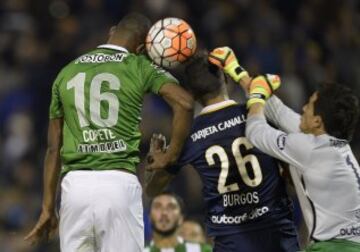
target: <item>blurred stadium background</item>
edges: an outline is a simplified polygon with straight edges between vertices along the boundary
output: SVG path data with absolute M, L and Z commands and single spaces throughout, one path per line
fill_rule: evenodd
M 234 48 L 241 64 L 252 74 L 268 72 L 281 74 L 284 83 L 280 96 L 291 106 L 300 111 L 307 96 L 315 89 L 318 82 L 325 80 L 335 80 L 352 87 L 356 93 L 360 95 L 360 2 L 356 0 L 270 0 L 131 0 L 1 0 L 0 5 L 0 204 L 0 252 L 45 252 L 59 251 L 58 241 L 35 248 L 30 248 L 23 240 L 24 233 L 28 232 L 38 217 L 41 205 L 42 183 L 42 165 L 46 143 L 46 135 L 51 85 L 58 71 L 70 60 L 106 41 L 109 28 L 125 14 L 131 11 L 138 11 L 147 15 L 154 21 L 167 16 L 175 16 L 187 20 L 193 28 L 198 38 L 199 45 L 208 48 L 224 45 Z M 149 138 L 153 132 L 161 132 L 169 136 L 171 112 L 160 99 L 154 96 L 148 96 L 144 105 L 142 128 L 143 132 L 142 157 L 146 154 Z M 174 190 L 184 197 L 188 215 L 202 219 L 204 209 L 201 197 L 201 186 L 198 176 L 190 169 L 184 169 L 172 186 Z M 352 146 L 356 156 L 360 160 L 360 130 L 357 130 Z M 240 90 L 232 84 L 231 92 L 236 99 L 243 99 Z M 145 210 L 147 214 L 148 200 L 144 195 Z M 139 175 L 142 180 L 143 170 L 140 164 Z M 144 222 L 148 224 L 147 215 Z M 147 229 L 147 240 L 150 237 Z

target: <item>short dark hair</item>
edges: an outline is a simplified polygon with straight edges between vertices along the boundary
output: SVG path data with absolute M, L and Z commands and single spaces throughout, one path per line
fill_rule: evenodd
M 150 210 L 154 200 L 159 197 L 162 196 L 168 196 L 174 198 L 177 202 L 180 208 L 180 211 L 184 216 L 185 212 L 185 204 L 183 200 L 180 196 L 175 193 L 171 191 L 163 191 L 151 199 L 150 204 Z
M 117 24 L 116 29 L 120 31 L 125 31 L 130 33 L 135 34 L 140 41 L 145 41 L 145 38 L 151 26 L 151 22 L 149 18 L 146 17 L 146 16 L 136 12 L 133 12 L 123 17 L 119 23 Z
M 317 99 L 314 105 L 314 113 L 321 116 L 326 132 L 330 135 L 337 138 L 344 139 L 351 141 L 356 128 L 357 123 L 359 118 L 359 99 L 356 97 L 351 89 L 341 84 L 333 83 L 326 82 L 321 84 L 318 90 L 317 95 Z
M 219 78 L 220 72 L 217 66 L 216 66 L 208 62 L 208 55 L 206 52 L 202 51 L 193 56 L 186 64 L 185 69 L 184 83 L 183 84 L 184 88 L 193 94 L 195 99 L 197 100 L 199 99 L 210 98 L 218 95 L 222 84 Z

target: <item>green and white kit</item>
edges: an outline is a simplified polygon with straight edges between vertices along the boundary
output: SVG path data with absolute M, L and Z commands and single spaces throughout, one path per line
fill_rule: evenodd
M 144 95 L 151 92 L 157 94 L 160 88 L 166 83 L 177 83 L 176 79 L 167 72 L 149 61 L 145 56 L 140 56 L 130 53 L 124 48 L 112 45 L 102 45 L 95 50 L 79 57 L 64 67 L 57 77 L 53 85 L 50 109 L 50 119 L 64 117 L 63 146 L 61 154 L 63 164 L 62 175 L 71 170 L 82 169 L 107 170 L 111 169 L 124 168 L 134 172 L 136 166 L 139 162 L 139 148 L 140 137 L 139 124 L 141 120 L 140 114 Z
M 164 70 L 151 63 L 145 56 L 141 56 L 130 53 L 124 48 L 110 44 L 100 46 L 96 49 L 79 57 L 64 67 L 57 77 L 53 85 L 50 109 L 50 119 L 63 118 L 63 140 L 61 152 L 62 170 L 60 220 L 59 234 L 61 251 L 126 251 L 141 252 L 144 248 L 144 231 L 142 197 L 142 188 L 135 174 L 136 166 L 139 162 L 139 147 L 140 137 L 139 124 L 141 120 L 140 116 L 144 94 L 149 93 L 158 93 L 162 86 L 168 83 L 177 84 L 177 80 Z M 117 169 L 127 169 L 130 173 L 118 171 Z
M 180 237 L 178 237 L 178 244 L 173 248 L 157 248 L 153 242 L 149 246 L 145 248 L 144 252 L 212 252 L 212 248 L 210 245 L 190 242 L 185 241 Z

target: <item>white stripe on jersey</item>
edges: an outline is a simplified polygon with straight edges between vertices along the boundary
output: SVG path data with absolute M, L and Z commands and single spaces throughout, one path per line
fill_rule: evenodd
M 199 244 L 193 243 L 187 243 L 185 244 L 186 248 L 186 252 L 201 252 L 201 246 Z

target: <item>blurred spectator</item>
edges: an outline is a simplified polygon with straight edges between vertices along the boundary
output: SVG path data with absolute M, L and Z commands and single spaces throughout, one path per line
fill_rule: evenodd
M 187 241 L 199 243 L 206 243 L 206 237 L 203 225 L 198 221 L 196 219 L 186 218 L 180 227 L 179 231 L 179 235 Z
M 211 246 L 205 243 L 204 240 L 202 242 L 196 241 L 194 236 L 189 240 L 184 239 L 179 235 L 179 231 L 184 219 L 184 204 L 181 198 L 176 194 L 169 192 L 163 192 L 152 199 L 150 207 L 150 219 L 153 230 L 153 236 L 150 244 L 145 248 L 144 252 L 159 251 L 189 251 L 194 250 L 208 252 L 212 251 Z M 192 233 L 193 230 L 187 230 Z

